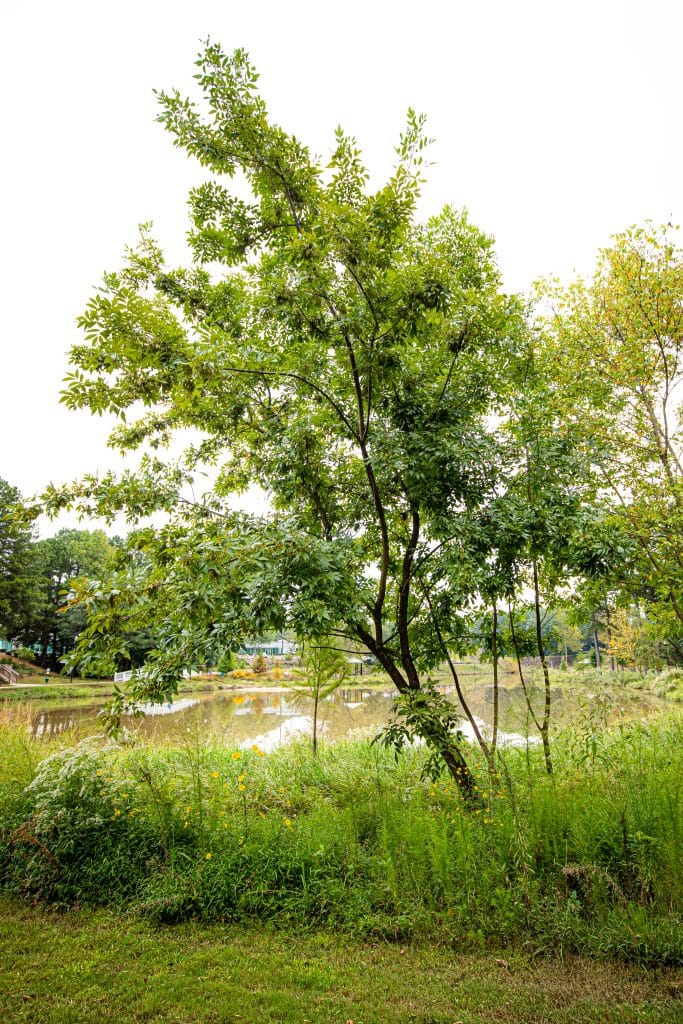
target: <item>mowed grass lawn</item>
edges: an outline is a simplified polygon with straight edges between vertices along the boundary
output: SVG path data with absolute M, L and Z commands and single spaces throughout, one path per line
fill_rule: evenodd
M 683 978 L 680 970 L 657 970 L 585 959 L 536 960 L 522 953 L 458 952 L 446 947 L 359 943 L 325 932 L 307 933 L 191 923 L 158 929 L 132 918 L 82 910 L 60 914 L 6 900 L 0 903 L 0 1020 L 9 1024 L 94 1024 L 111 1018 L 119 1024 L 162 1021 L 201 1024 L 213 1022 L 300 1024 L 455 1024 L 508 1024 L 600 1024 L 655 1024 L 683 1023 Z

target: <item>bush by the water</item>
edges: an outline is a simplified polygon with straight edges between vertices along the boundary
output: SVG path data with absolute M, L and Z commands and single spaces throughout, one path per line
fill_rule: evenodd
M 652 689 L 654 694 L 659 697 L 665 697 L 671 700 L 678 701 L 683 701 L 683 668 L 679 667 L 671 667 L 660 672 L 656 677 L 652 685 Z
M 547 777 L 538 748 L 504 750 L 496 777 L 477 762 L 477 803 L 466 807 L 452 781 L 424 782 L 420 776 L 424 751 L 412 748 L 397 761 L 380 747 L 361 741 L 329 746 L 315 759 L 306 745 L 291 746 L 265 757 L 259 749 L 238 750 L 192 735 L 160 749 L 136 743 L 116 746 L 99 739 L 53 750 L 27 740 L 20 725 L 6 723 L 0 731 L 0 882 L 8 891 L 55 904 L 115 905 L 168 924 L 186 919 L 281 922 L 294 927 L 326 926 L 402 942 L 421 935 L 445 938 L 468 947 L 523 942 L 536 951 L 600 953 L 650 963 L 683 963 L 683 864 L 682 860 L 683 722 L 673 717 L 599 733 L 567 732 L 555 740 L 556 775 Z

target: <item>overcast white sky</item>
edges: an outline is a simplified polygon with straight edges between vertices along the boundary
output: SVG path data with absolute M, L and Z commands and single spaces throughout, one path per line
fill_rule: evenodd
M 74 322 L 105 269 L 115 269 L 139 222 L 153 219 L 157 237 L 171 254 L 183 252 L 186 190 L 206 175 L 177 151 L 155 120 L 154 88 L 192 89 L 193 60 L 207 35 L 227 49 L 244 46 L 261 72 L 261 89 L 274 117 L 323 157 L 329 155 L 337 123 L 356 135 L 378 180 L 387 172 L 408 105 L 429 114 L 429 133 L 436 138 L 423 206 L 427 214 L 446 202 L 468 208 L 475 222 L 494 235 L 507 288 L 524 291 L 540 275 L 590 271 L 596 251 L 615 232 L 644 219 L 683 220 L 683 133 L 681 129 L 683 4 L 678 0 L 418 0 L 350 0 L 336 5 L 312 0 L 232 2 L 228 0 L 116 0 L 26 0 L 4 5 L 0 17 L 0 76 L 3 100 L 0 442 L 0 475 L 29 495 L 53 480 L 59 482 L 116 462 L 105 445 L 106 425 L 84 413 L 68 413 L 57 401 L 69 346 L 80 338 Z

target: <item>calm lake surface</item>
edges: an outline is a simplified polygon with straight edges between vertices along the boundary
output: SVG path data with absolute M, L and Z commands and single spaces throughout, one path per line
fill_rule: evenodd
M 296 737 L 311 737 L 313 701 L 283 688 L 274 692 L 241 692 L 230 690 L 179 696 L 172 705 L 146 706 L 144 718 L 125 717 L 123 724 L 153 741 L 161 742 L 187 730 L 215 736 L 227 744 L 238 746 L 257 744 L 266 752 Z M 378 691 L 354 686 L 341 689 L 320 703 L 318 711 L 318 736 L 328 742 L 363 734 L 373 737 L 386 724 L 395 696 L 394 690 Z M 71 729 L 81 738 L 101 731 L 98 714 L 105 701 L 73 700 L 68 702 L 36 705 L 31 724 L 32 735 L 37 738 L 57 735 Z M 501 743 L 516 745 L 538 741 L 519 687 L 501 689 L 500 715 Z M 478 724 L 486 730 L 492 722 L 491 690 L 487 684 L 468 686 L 467 696 Z M 568 695 L 558 688 L 552 691 L 555 721 L 578 711 L 590 712 L 592 694 Z M 656 709 L 651 702 L 634 702 L 630 700 L 629 716 L 651 714 Z M 457 703 L 454 686 L 442 686 L 440 690 Z M 619 719 L 621 708 L 605 709 L 606 718 Z M 536 689 L 534 699 L 540 715 L 543 694 Z M 471 726 L 465 720 L 460 725 L 464 734 L 471 739 Z

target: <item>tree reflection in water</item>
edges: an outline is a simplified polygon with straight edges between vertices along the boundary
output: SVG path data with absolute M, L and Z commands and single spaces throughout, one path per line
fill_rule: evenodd
M 233 746 L 246 746 L 256 743 L 264 749 L 271 749 L 295 736 L 305 736 L 311 730 L 313 701 L 290 694 L 284 689 L 280 692 L 215 692 L 179 699 L 172 705 L 156 705 L 145 718 L 124 717 L 123 725 L 154 741 L 162 742 L 189 728 L 198 729 Z M 328 742 L 344 738 L 360 730 L 373 736 L 386 724 L 394 697 L 392 692 L 379 692 L 357 687 L 344 687 L 322 702 L 319 711 L 320 732 Z M 104 703 L 72 701 L 67 704 L 37 707 L 32 719 L 31 730 L 35 738 L 55 736 L 71 730 L 80 738 L 98 733 L 101 729 L 98 713 Z M 508 742 L 523 742 L 530 731 L 519 710 L 518 703 L 514 698 L 503 703 L 501 727 L 508 730 Z M 485 728 L 492 715 L 486 686 L 472 688 L 470 698 L 474 713 Z M 443 687 L 446 693 L 453 687 Z

